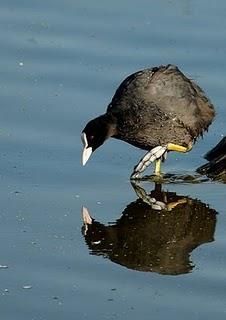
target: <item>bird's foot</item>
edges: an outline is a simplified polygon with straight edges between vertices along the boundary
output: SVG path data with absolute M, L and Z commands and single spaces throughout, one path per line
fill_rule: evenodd
M 167 151 L 167 146 L 157 146 L 147 153 L 140 161 L 137 166 L 135 166 L 134 170 L 130 178 L 132 180 L 138 179 L 140 178 L 140 174 L 153 162 L 157 160 L 163 158 L 161 157 L 166 157 Z M 160 170 L 159 172 L 156 174 L 160 174 Z

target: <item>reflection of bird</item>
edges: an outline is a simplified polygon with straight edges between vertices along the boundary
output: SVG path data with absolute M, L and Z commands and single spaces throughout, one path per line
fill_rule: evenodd
M 149 194 L 151 198 L 155 198 L 160 203 L 165 202 L 166 206 L 170 208 L 170 211 L 166 210 L 159 211 L 155 210 L 149 205 L 140 199 L 129 204 L 123 212 L 121 218 L 116 221 L 115 224 L 106 226 L 92 219 L 88 213 L 87 209 L 83 208 L 83 218 L 84 222 L 83 233 L 87 244 L 92 254 L 103 256 L 118 264 L 140 271 L 153 272 L 175 275 L 187 273 L 191 271 L 193 267 L 192 263 L 189 258 L 191 251 L 201 244 L 208 242 L 213 241 L 216 221 L 216 211 L 210 208 L 206 205 L 198 200 L 182 196 L 179 196 L 172 192 L 162 192 L 157 188 Z
M 197 171 L 201 174 L 205 174 L 210 177 L 216 179 L 218 179 L 226 181 L 226 137 L 224 137 L 216 146 L 205 155 L 205 157 L 208 161 L 208 163 L 198 168 Z
M 137 147 L 148 151 L 135 168 L 131 178 L 137 178 L 140 173 L 144 171 L 151 162 L 156 161 L 155 171 L 156 175 L 160 173 L 160 161 L 165 158 L 167 151 L 173 151 L 186 152 L 190 150 L 197 137 L 203 134 L 210 124 L 214 116 L 214 109 L 212 104 L 206 97 L 200 87 L 186 77 L 176 66 L 167 65 L 139 71 L 127 77 L 121 84 L 116 91 L 107 109 L 106 113 L 90 121 L 83 130 L 82 139 L 84 146 L 82 161 L 84 166 L 93 151 L 103 144 L 107 138 L 112 137 L 125 141 Z

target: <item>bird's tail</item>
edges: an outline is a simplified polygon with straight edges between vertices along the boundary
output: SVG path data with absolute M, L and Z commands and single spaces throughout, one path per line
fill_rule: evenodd
M 210 177 L 216 178 L 226 173 L 226 137 L 224 137 L 216 146 L 207 153 L 204 157 L 208 162 L 197 169 L 197 173 L 204 174 Z

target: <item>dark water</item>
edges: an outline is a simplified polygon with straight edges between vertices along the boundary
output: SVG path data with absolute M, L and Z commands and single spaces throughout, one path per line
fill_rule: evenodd
M 85 168 L 80 165 L 81 142 L 80 132 L 87 120 L 103 112 L 119 82 L 128 74 L 147 66 L 171 63 L 177 64 L 188 76 L 198 81 L 216 106 L 217 116 L 204 140 L 200 140 L 188 155 L 170 155 L 164 167 L 165 172 L 191 172 L 204 161 L 201 156 L 225 134 L 226 111 L 225 106 L 226 4 L 223 0 L 216 3 L 203 1 L 94 1 L 10 1 L 0 0 L 0 37 L 1 41 L 0 78 L 1 106 L 0 138 L 1 142 L 0 197 L 0 302 L 1 318 L 5 320 L 49 319 L 225 319 L 226 310 L 225 259 L 226 236 L 225 185 L 216 182 L 164 184 L 162 193 L 150 181 L 140 185 L 137 191 L 149 198 L 154 195 L 167 204 L 167 211 L 157 211 L 145 202 L 139 200 L 128 179 L 134 165 L 143 153 L 139 150 L 118 141 L 110 141 L 95 153 Z M 95 221 L 89 230 L 82 230 L 81 209 L 84 205 Z

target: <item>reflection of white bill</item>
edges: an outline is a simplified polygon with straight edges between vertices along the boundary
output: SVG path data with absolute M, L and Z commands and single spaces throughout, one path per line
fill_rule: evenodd
M 87 208 L 83 206 L 82 207 L 82 211 L 81 209 L 82 217 L 84 224 L 92 224 L 92 219 L 89 213 Z
M 83 206 L 82 205 L 81 213 L 84 225 L 84 234 L 85 236 L 88 230 L 88 225 L 91 225 L 92 223 L 92 219 L 89 213 L 87 208 Z

